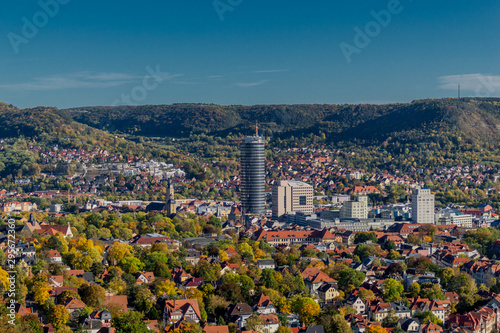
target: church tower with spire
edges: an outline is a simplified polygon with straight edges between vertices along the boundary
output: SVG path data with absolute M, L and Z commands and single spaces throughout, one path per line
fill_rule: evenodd
M 175 193 L 174 187 L 170 178 L 169 177 L 166 198 L 166 207 L 167 215 L 170 216 L 176 213 Z

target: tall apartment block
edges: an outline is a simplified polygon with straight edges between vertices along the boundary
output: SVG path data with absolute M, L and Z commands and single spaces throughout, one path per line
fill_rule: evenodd
M 429 188 L 417 188 L 412 196 L 412 201 L 411 205 L 412 209 L 412 221 L 416 223 L 430 223 L 435 224 L 434 208 L 435 210 L 435 197 L 431 192 Z
M 241 181 L 240 188 L 242 208 L 242 213 L 256 215 L 264 213 L 265 207 L 265 144 L 264 139 L 257 134 L 254 136 L 249 136 L 245 138 L 240 147 L 241 161 Z
M 313 201 L 314 190 L 312 186 L 306 183 L 298 181 L 279 181 L 276 186 L 273 187 L 272 194 L 272 215 L 273 219 L 277 219 L 283 215 L 293 212 L 302 212 L 311 214 L 314 212 Z
M 366 219 L 368 216 L 368 197 L 364 196 L 358 196 L 352 201 L 348 201 L 344 202 L 342 207 L 340 210 L 340 218 L 351 218 Z

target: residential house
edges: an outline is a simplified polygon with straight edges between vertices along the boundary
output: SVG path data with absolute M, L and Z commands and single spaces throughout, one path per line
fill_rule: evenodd
M 63 304 L 70 314 L 76 311 L 78 311 L 86 307 L 86 304 L 76 298 L 71 297 L 71 298 L 66 299 Z
M 443 332 L 443 328 L 440 326 L 432 322 L 429 322 L 429 323 L 421 325 L 421 329 L 422 333 L 441 333 Z
M 355 310 L 357 314 L 364 314 L 366 311 L 366 305 L 358 295 L 352 294 L 346 299 L 346 303 L 351 306 Z
M 335 284 L 329 283 L 323 283 L 317 290 L 318 295 L 323 301 L 328 302 L 332 301 L 335 299 L 340 296 L 339 290 L 338 289 Z
M 320 269 L 316 267 L 308 267 L 303 270 L 301 274 L 304 281 L 305 285 L 311 293 L 316 293 L 317 289 L 324 283 L 337 283 L 337 281 L 332 278 L 327 274 Z
M 257 266 L 261 269 L 275 269 L 275 263 L 273 259 L 261 259 L 256 261 Z
M 276 314 L 259 314 L 259 318 L 261 322 L 256 328 L 258 332 L 269 333 L 274 333 L 278 331 L 280 324 L 280 322 Z
M 154 283 L 155 279 L 154 273 L 152 272 L 137 272 L 135 276 L 136 280 L 136 284 L 142 284 L 151 285 Z
M 252 317 L 253 311 L 252 309 L 248 304 L 244 303 L 238 303 L 229 306 L 226 311 L 229 321 L 235 324 L 236 324 L 237 328 L 241 329 L 246 326 L 246 321 L 251 315 Z
M 403 318 L 398 321 L 397 326 L 403 330 L 408 333 L 422 333 L 422 330 L 420 322 L 417 318 Z
M 201 315 L 197 299 L 185 299 L 183 300 L 166 300 L 165 305 L 163 316 L 163 320 L 165 325 L 168 323 L 178 324 L 186 320 L 195 321 L 193 322 L 199 323 L 201 320 Z
M 260 314 L 276 314 L 276 308 L 270 299 L 270 297 L 266 296 L 262 293 L 259 297 L 254 303 L 252 307 L 254 312 L 255 311 Z

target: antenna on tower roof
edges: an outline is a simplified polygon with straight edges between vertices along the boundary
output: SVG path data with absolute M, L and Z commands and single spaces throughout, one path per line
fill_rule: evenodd
M 461 98 L 461 90 L 460 83 L 458 83 L 458 104 L 457 109 L 458 109 L 460 104 Z
M 258 137 L 259 136 L 258 133 L 258 122 L 256 119 L 256 136 Z

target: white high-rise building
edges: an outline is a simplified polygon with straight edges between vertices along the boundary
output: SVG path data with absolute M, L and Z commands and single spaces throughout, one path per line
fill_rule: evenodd
M 435 223 L 434 211 L 435 205 L 435 196 L 431 192 L 429 188 L 417 188 L 412 196 L 412 201 L 411 205 L 412 209 L 412 221 L 416 223 Z
M 340 218 L 351 218 L 366 219 L 368 216 L 368 196 L 357 196 L 354 201 L 348 201 L 344 202 L 342 207 L 340 210 Z
M 272 194 L 272 213 L 273 219 L 277 219 L 283 215 L 292 212 L 302 212 L 311 214 L 314 212 L 313 199 L 314 191 L 313 186 L 303 182 L 297 181 L 279 181 L 277 185 L 273 187 Z

